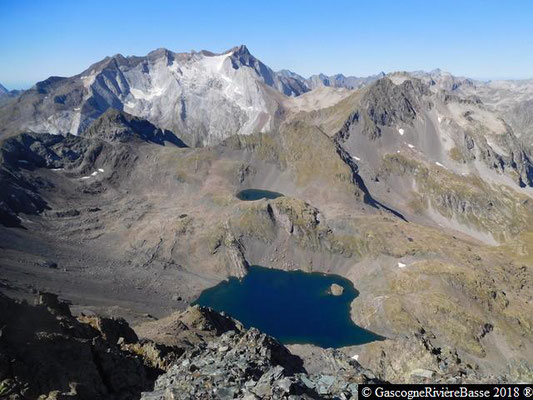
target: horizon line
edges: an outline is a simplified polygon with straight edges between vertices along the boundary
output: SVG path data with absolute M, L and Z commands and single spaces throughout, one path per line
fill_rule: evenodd
M 410 74 L 418 72 L 429 73 L 437 71 L 451 75 L 456 78 L 460 78 L 469 79 L 486 83 L 497 81 L 522 81 L 533 80 L 533 76 L 525 77 L 496 76 L 492 77 L 479 77 L 463 74 L 456 74 L 447 70 L 437 67 L 429 70 L 421 68 L 412 70 L 402 69 L 397 69 L 390 71 L 381 70 L 375 73 L 369 75 L 361 74 L 346 74 L 343 72 L 338 72 L 330 74 L 323 72 L 317 72 L 312 74 L 307 77 L 289 68 L 283 68 L 276 70 L 251 53 L 245 44 L 241 44 L 219 53 L 214 52 L 206 49 L 196 50 L 192 49 L 188 51 L 177 51 L 171 50 L 165 47 L 158 47 L 148 52 L 144 55 L 137 55 L 133 54 L 125 55 L 121 53 L 106 56 L 98 61 L 93 62 L 87 68 L 108 58 L 120 56 L 126 58 L 141 57 L 145 57 L 154 52 L 160 50 L 165 50 L 177 54 L 197 54 L 205 52 L 213 54 L 215 56 L 227 54 L 233 50 L 243 47 L 248 50 L 253 57 L 257 59 L 277 73 L 283 71 L 288 71 L 298 75 L 307 80 L 314 76 L 323 75 L 330 77 L 340 75 L 345 77 L 366 78 L 384 73 L 386 76 L 398 73 L 405 73 Z M 3 81 L 0 78 L 0 85 L 4 86 L 8 91 L 28 90 L 37 84 L 52 77 L 70 78 L 79 74 L 84 71 L 71 75 L 51 75 L 41 80 L 33 81 Z

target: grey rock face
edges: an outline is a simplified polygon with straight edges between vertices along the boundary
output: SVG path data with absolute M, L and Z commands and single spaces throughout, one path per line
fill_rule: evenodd
M 186 147 L 184 143 L 178 137 L 168 130 L 161 130 L 149 122 L 138 117 L 135 117 L 127 113 L 112 108 L 107 111 L 99 118 L 85 131 L 84 136 L 92 138 L 100 138 L 104 140 L 111 141 L 127 142 L 136 140 L 140 140 L 163 145 L 167 142 L 173 144 L 178 147 Z
M 257 131 L 267 131 L 275 128 L 279 105 L 275 94 L 276 90 L 291 97 L 309 90 L 294 78 L 278 74 L 251 55 L 245 46 L 240 46 L 221 54 L 214 54 L 206 51 L 189 53 L 176 53 L 163 49 L 156 50 L 143 57 L 124 57 L 120 55 L 109 57 L 93 65 L 80 74 L 70 78 L 52 77 L 37 84 L 17 98 L 5 104 L 0 111 L 3 132 L 16 133 L 23 130 L 61 134 L 81 134 L 95 120 L 109 108 L 121 110 L 148 120 L 159 127 L 180 133 L 188 145 L 205 145 L 214 144 L 236 133 L 245 134 Z
M 61 136 L 47 135 L 33 136 L 29 134 L 23 134 L 15 138 L 6 140 L 2 145 L 0 152 L 0 181 L 2 188 L 0 195 L 0 223 L 6 226 L 18 226 L 20 221 L 16 215 L 20 212 L 34 214 L 42 211 L 47 208 L 46 202 L 38 193 L 39 182 L 23 171 L 41 167 L 59 168 L 62 163 L 60 155 L 49 149 L 65 139 Z
M 300 76 L 287 70 L 279 72 L 275 72 L 252 55 L 249 51 L 246 46 L 242 45 L 229 50 L 232 54 L 231 61 L 233 68 L 238 69 L 244 67 L 248 67 L 254 70 L 264 83 L 269 86 L 274 88 L 287 96 L 298 96 L 310 90 L 306 84 L 305 80 Z
M 526 100 L 516 104 L 504 113 L 504 117 L 517 135 L 524 143 L 527 146 L 531 149 L 533 149 L 533 100 Z
M 503 117 L 512 128 L 515 134 L 519 138 L 531 149 L 533 144 L 533 132 L 531 127 L 533 96 L 533 80 L 529 79 L 519 80 L 505 80 L 485 81 L 475 80 L 463 77 L 458 77 L 438 69 L 430 72 L 418 71 L 407 73 L 411 76 L 420 79 L 434 90 L 444 90 L 450 93 L 458 94 L 464 98 L 475 98 Z
M 379 382 L 372 373 L 364 369 L 355 361 L 350 359 L 338 352 L 332 350 L 332 360 L 343 368 L 337 375 L 310 375 L 306 373 L 299 358 L 293 355 L 282 345 L 274 339 L 253 328 L 247 330 L 241 329 L 231 330 L 196 346 L 186 351 L 183 355 L 168 371 L 157 379 L 153 392 L 144 392 L 141 398 L 150 400 L 199 398 L 206 399 L 231 399 L 235 398 L 246 399 L 275 399 L 292 397 L 304 399 L 352 398 L 357 391 L 357 384 L 364 383 Z
M 361 146 L 361 140 L 351 135 L 362 135 L 372 143 L 373 151 L 385 153 L 392 150 L 395 143 L 402 139 L 407 127 L 413 130 L 408 147 L 414 149 L 422 148 L 429 159 L 439 157 L 440 147 L 451 147 L 449 139 L 453 139 L 454 155 L 445 155 L 466 164 L 479 161 L 499 174 L 507 174 L 521 187 L 533 185 L 533 165 L 529 151 L 518 139 L 509 125 L 490 110 L 478 98 L 468 98 L 442 90 L 435 92 L 430 85 L 418 79 L 392 76 L 381 79 L 364 89 L 361 99 L 336 135 L 336 140 L 345 147 L 351 142 Z M 436 132 L 437 137 L 431 142 L 427 132 Z M 399 132 L 382 137 L 385 128 L 390 128 L 389 132 Z M 445 112 L 453 115 L 445 120 L 440 115 Z M 430 117 L 437 114 L 437 125 Z
M 419 81 L 415 81 L 407 80 L 399 85 L 395 85 L 389 78 L 383 78 L 374 83 L 365 94 L 362 99 L 360 108 L 353 111 L 343 127 L 336 136 L 345 141 L 349 136 L 350 127 L 354 124 L 363 123 L 363 132 L 373 140 L 379 137 L 381 134 L 382 127 L 403 123 L 410 124 L 425 105 L 422 101 L 422 97 L 429 94 L 429 89 Z
M 165 357 L 169 359 L 178 355 L 180 351 L 167 349 L 164 356 L 161 346 L 147 342 L 139 343 L 135 334 L 124 321 L 106 318 L 86 317 L 80 321 L 71 315 L 68 305 L 58 300 L 57 296 L 49 293 L 42 293 L 35 307 L 23 302 L 15 301 L 0 294 L 0 322 L 2 326 L 2 334 L 0 344 L 0 397 L 7 399 L 35 398 L 118 399 L 138 398 L 141 391 L 152 387 L 155 376 L 163 371 L 153 366 L 148 360 L 145 349 L 151 349 L 152 360 L 163 366 Z

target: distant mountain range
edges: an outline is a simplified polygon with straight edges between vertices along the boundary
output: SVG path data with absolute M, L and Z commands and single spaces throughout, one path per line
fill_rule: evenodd
M 196 146 L 215 144 L 234 134 L 244 134 L 275 129 L 283 119 L 285 96 L 296 97 L 320 87 L 358 89 L 386 76 L 383 72 L 369 77 L 317 74 L 307 79 L 287 70 L 275 72 L 250 53 L 246 46 L 240 45 L 220 54 L 204 51 L 178 54 L 165 49 L 154 50 L 144 57 L 115 55 L 94 64 L 80 74 L 69 78 L 51 77 L 22 93 L 8 92 L 3 86 L 0 90 L 3 96 L 18 97 L 15 101 L 3 101 L 0 110 L 1 133 L 24 131 L 79 134 L 109 108 L 116 108 L 146 119 L 160 127 L 180 134 L 189 145 Z M 527 116 L 510 118 L 516 126 L 527 130 L 532 105 L 526 102 L 533 100 L 533 81 L 517 82 L 494 82 L 486 83 L 456 77 L 438 70 L 429 73 L 417 72 L 407 74 L 435 87 L 467 95 L 476 95 L 489 104 L 506 107 L 506 112 L 527 108 Z

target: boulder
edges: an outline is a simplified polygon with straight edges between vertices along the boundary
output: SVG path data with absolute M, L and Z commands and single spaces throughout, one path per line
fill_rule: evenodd
M 337 284 L 333 283 L 330 287 L 330 293 L 334 296 L 340 296 L 343 294 L 344 290 L 345 289 L 341 286 Z

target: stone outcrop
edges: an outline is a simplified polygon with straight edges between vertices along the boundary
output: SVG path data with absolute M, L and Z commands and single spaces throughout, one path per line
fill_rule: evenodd
M 112 141 L 127 142 L 135 140 L 139 140 L 164 145 L 166 141 L 179 147 L 185 147 L 185 144 L 176 136 L 171 131 L 160 129 L 155 126 L 146 120 L 129 114 L 125 112 L 110 108 L 91 125 L 84 134 L 85 137 L 91 137 L 100 138 L 107 141 Z
M 212 337 L 189 348 L 179 360 L 164 374 L 159 377 L 155 384 L 154 391 L 143 393 L 142 399 L 147 400 L 182 399 L 198 398 L 205 399 L 275 399 L 295 397 L 302 399 L 354 398 L 359 383 L 374 383 L 380 381 L 369 371 L 364 369 L 354 360 L 337 351 L 331 350 L 332 357 L 340 367 L 336 374 L 308 374 L 304 368 L 302 360 L 288 351 L 282 344 L 254 328 L 247 330 L 237 323 L 236 330 L 229 330 L 218 336 Z
M 188 348 L 185 352 L 167 372 L 159 377 L 152 392 L 143 393 L 142 398 L 150 400 L 172 398 L 177 399 L 200 398 L 226 398 L 273 399 L 295 395 L 301 398 L 348 398 L 355 395 L 359 383 L 377 382 L 375 375 L 341 352 L 330 349 L 330 363 L 339 366 L 334 372 L 328 370 L 323 373 L 309 373 L 305 370 L 302 359 L 294 355 L 284 346 L 276 340 L 253 328 L 248 330 L 239 322 L 223 314 L 204 307 L 193 306 L 182 312 L 176 313 L 161 320 L 145 323 L 136 328 L 139 335 L 170 345 Z
M 71 315 L 68 305 L 58 300 L 57 296 L 43 292 L 34 306 L 0 295 L 0 398 L 16 400 L 21 399 L 127 399 L 138 398 L 141 391 L 151 389 L 155 378 L 168 366 L 170 360 L 181 354 L 178 348 L 169 349 L 148 341 L 139 342 L 135 334 L 124 320 L 99 317 L 82 317 L 78 320 Z
M 330 288 L 330 293 L 334 296 L 340 296 L 343 294 L 344 290 L 345 289 L 341 286 L 337 284 L 333 283 Z

